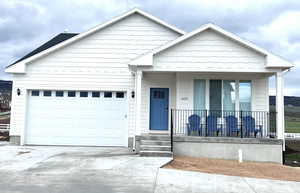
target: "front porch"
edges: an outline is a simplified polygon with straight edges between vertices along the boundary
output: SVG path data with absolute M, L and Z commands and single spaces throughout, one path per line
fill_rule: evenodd
M 141 151 L 141 155 L 171 155 L 165 151 L 171 152 L 175 155 L 180 155 L 196 157 L 205 157 L 231 159 L 238 159 L 239 151 L 241 151 L 245 160 L 252 161 L 261 161 L 282 163 L 283 139 L 281 134 L 284 129 L 278 119 L 284 120 L 282 114 L 269 111 L 269 87 L 268 78 L 276 74 L 268 73 L 225 72 L 221 73 L 211 72 L 163 72 L 137 71 L 136 76 L 136 150 Z M 282 81 L 277 74 L 277 85 L 278 100 L 282 99 Z M 283 104 L 280 100 L 277 104 L 277 110 Z
M 136 135 L 155 133 L 169 133 L 173 132 L 173 135 L 177 135 L 211 137 L 211 136 L 220 137 L 259 138 L 274 138 L 283 139 L 282 134 L 284 129 L 282 109 L 283 109 L 282 76 L 274 73 L 243 73 L 225 72 L 221 73 L 201 72 L 163 72 L 139 71 L 136 75 Z M 268 78 L 276 74 L 277 84 L 277 109 L 279 109 L 279 113 L 269 112 L 269 87 Z

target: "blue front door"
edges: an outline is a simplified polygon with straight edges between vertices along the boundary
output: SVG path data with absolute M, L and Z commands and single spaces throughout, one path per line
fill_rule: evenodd
M 150 91 L 150 129 L 153 130 L 168 130 L 168 117 L 169 97 L 169 89 L 167 88 L 151 88 Z

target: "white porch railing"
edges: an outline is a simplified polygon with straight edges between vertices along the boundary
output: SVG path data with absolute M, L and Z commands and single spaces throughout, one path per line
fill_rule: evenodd
M 295 138 L 300 139 L 300 133 L 285 133 L 285 138 Z

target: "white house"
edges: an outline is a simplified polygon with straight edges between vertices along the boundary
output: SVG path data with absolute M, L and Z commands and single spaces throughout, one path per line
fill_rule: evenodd
M 236 135 L 243 137 L 248 130 L 247 122 L 243 122 L 243 116 L 253 116 L 255 129 L 251 130 L 246 137 L 268 138 L 273 137 L 284 140 L 283 84 L 284 74 L 293 64 L 213 24 L 204 25 L 194 31 L 187 33 L 138 9 L 134 9 L 126 13 L 80 34 L 61 34 L 28 55 L 6 68 L 6 72 L 13 74 L 13 86 L 10 136 L 12 143 L 42 145 L 124 146 L 136 147 L 136 137 L 154 133 L 168 133 L 172 130 L 172 135 L 190 135 L 190 130 L 197 131 L 199 136 L 206 136 L 210 131 L 210 121 L 207 117 L 217 111 L 216 119 L 218 127 L 214 136 L 234 136 L 227 130 L 231 127 L 226 118 L 226 111 L 235 116 L 236 125 L 245 133 Z M 268 93 L 268 77 L 276 75 L 276 134 L 271 132 Z M 192 115 L 200 117 L 199 127 L 189 127 Z M 171 109 L 175 112 L 171 116 Z M 252 130 L 255 134 L 251 135 Z

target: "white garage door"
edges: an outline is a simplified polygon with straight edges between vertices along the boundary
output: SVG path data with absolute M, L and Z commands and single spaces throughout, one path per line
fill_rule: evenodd
M 95 146 L 127 146 L 128 142 L 127 119 L 127 99 L 126 92 L 94 91 L 49 91 L 31 90 L 29 92 L 27 110 L 27 124 L 25 136 L 25 144 L 46 145 L 72 145 Z

